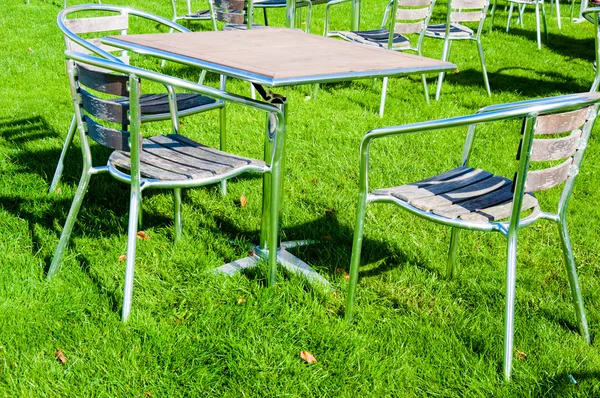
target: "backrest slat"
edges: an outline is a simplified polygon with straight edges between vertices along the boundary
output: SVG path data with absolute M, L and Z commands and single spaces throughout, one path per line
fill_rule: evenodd
M 74 33 L 76 34 L 85 33 L 92 33 L 112 31 L 128 30 L 128 15 L 124 13 L 116 16 L 109 16 L 89 18 L 78 18 L 64 21 L 66 27 Z
M 398 6 L 413 7 L 427 7 L 431 4 L 431 0 L 399 0 L 398 5 Z
M 89 69 L 80 65 L 77 65 L 78 80 L 85 86 L 97 91 L 118 96 L 129 96 L 128 88 L 127 90 L 129 80 L 127 76 L 106 73 Z
M 419 21 L 421 22 L 409 23 L 396 23 L 395 26 L 394 31 L 401 34 L 408 33 L 420 33 L 425 25 L 423 21 Z
M 400 9 L 397 10 L 396 19 L 399 20 L 406 20 L 408 21 L 425 19 L 428 15 L 429 9 L 427 6 L 426 8 Z
M 246 23 L 245 13 L 241 13 L 238 11 L 233 12 L 229 12 L 221 10 L 216 10 L 216 16 L 217 20 L 227 23 L 236 24 L 242 24 Z
M 472 9 L 481 9 L 485 8 L 486 0 L 453 0 L 452 3 L 452 8 L 455 9 L 463 9 L 467 10 Z
M 529 171 L 527 174 L 527 178 L 525 184 L 525 192 L 533 192 L 548 189 L 557 186 L 566 180 L 569 175 L 570 168 L 574 158 L 569 158 L 562 163 L 553 167 L 541 170 Z
M 246 6 L 246 1 L 244 0 L 213 0 L 213 4 L 215 7 L 222 8 L 229 11 L 235 11 L 233 10 L 241 11 L 245 10 Z
M 482 19 L 483 15 L 482 11 L 474 11 L 464 12 L 452 11 L 450 19 L 451 23 L 460 22 L 478 22 Z
M 532 150 L 530 158 L 531 161 L 550 161 L 562 159 L 572 156 L 576 152 L 582 132 L 581 130 L 577 129 L 572 132 L 570 136 L 552 139 L 534 139 L 532 145 Z
M 100 144 L 115 150 L 120 150 L 128 152 L 130 151 L 129 142 L 129 138 L 130 134 L 128 132 L 110 128 L 101 125 L 92 120 L 88 115 L 84 119 L 88 129 L 87 133 L 90 138 Z
M 568 132 L 577 129 L 583 125 L 589 116 L 592 107 L 587 107 L 577 110 L 564 113 L 538 116 L 534 130 L 534 133 L 538 135 L 543 134 L 554 134 Z
M 129 121 L 128 116 L 129 102 L 124 99 L 119 99 L 118 103 L 114 100 L 105 100 L 97 97 L 82 89 L 80 89 L 83 109 L 88 113 L 96 117 L 105 121 L 118 123 L 124 125 L 128 125 Z

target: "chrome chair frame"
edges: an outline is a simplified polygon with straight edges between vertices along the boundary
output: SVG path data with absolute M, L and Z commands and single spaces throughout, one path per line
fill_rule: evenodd
M 510 29 L 510 25 L 514 6 L 516 3 L 518 6 L 518 23 L 520 23 L 521 27 L 524 27 L 523 20 L 523 14 L 526 5 L 535 5 L 536 24 L 537 40 L 538 50 L 541 50 L 541 40 L 540 17 L 540 4 L 541 6 L 542 19 L 544 27 L 544 33 L 546 42 L 548 42 L 548 36 L 546 14 L 544 4 L 544 0 L 507 0 L 510 4 L 509 13 L 507 21 L 506 32 L 508 33 Z M 494 3 L 491 10 L 491 17 L 490 32 L 493 28 L 497 0 L 493 0 Z M 556 0 L 556 6 L 559 30 L 561 28 L 560 15 L 559 0 Z
M 426 0 L 422 1 L 414 0 L 390 0 L 386 7 L 382 21 L 381 30 L 387 29 L 388 34 L 387 45 L 387 49 L 395 51 L 412 51 L 422 57 L 422 43 L 425 36 L 425 32 L 430 20 L 436 0 Z M 357 31 L 347 32 L 339 31 L 329 32 L 329 28 L 330 10 L 332 6 L 353 1 L 354 0 L 332 0 L 327 2 L 325 7 L 324 36 L 341 38 L 347 41 L 368 45 L 379 45 L 377 44 L 371 44 L 366 40 L 353 40 L 346 33 L 353 33 L 359 36 L 363 31 Z M 380 117 L 383 117 L 386 99 L 388 81 L 388 77 L 384 77 L 379 112 Z M 394 39 L 395 35 L 405 38 L 409 41 L 409 47 L 402 47 L 394 46 Z M 412 34 L 419 34 L 417 46 L 413 47 L 410 41 L 406 38 L 405 33 Z M 429 104 L 429 95 L 426 77 L 423 73 L 422 80 L 426 102 Z M 419 30 L 414 27 L 417 24 L 423 24 Z M 426 9 L 427 11 L 425 16 L 421 15 L 422 11 Z M 398 10 L 399 6 L 413 8 L 405 8 Z M 405 20 L 411 22 L 396 22 L 399 20 Z M 403 30 L 398 29 L 399 26 L 404 26 Z
M 348 321 L 352 320 L 354 307 L 367 204 L 373 202 L 393 203 L 415 215 L 440 224 L 452 227 L 448 257 L 447 274 L 451 278 L 457 257 L 459 230 L 463 229 L 490 232 L 498 232 L 507 238 L 507 269 L 504 350 L 504 375 L 506 380 L 510 379 L 512 358 L 516 268 L 516 252 L 518 231 L 540 219 L 545 219 L 557 223 L 580 332 L 586 341 L 590 343 L 590 336 L 566 222 L 567 206 L 586 148 L 600 103 L 600 93 L 583 93 L 550 98 L 489 106 L 479 110 L 476 114 L 398 126 L 373 129 L 363 137 L 360 147 L 360 161 L 359 190 L 350 269 L 350 276 L 345 317 Z M 402 136 L 408 134 L 429 133 L 443 129 L 469 126 L 462 155 L 462 165 L 466 166 L 469 160 L 477 126 L 484 123 L 508 120 L 519 118 L 524 119 L 518 169 L 513 187 L 514 188 L 512 213 L 508 221 L 475 222 L 467 220 L 446 218 L 420 209 L 391 195 L 375 195 L 369 191 L 369 145 L 376 139 Z M 532 151 L 534 130 L 538 115 L 581 109 L 588 106 L 594 106 L 585 124 L 566 180 L 564 184 L 556 214 L 538 210 L 521 219 L 521 205 L 525 192 L 527 174 Z
M 597 92 L 600 84 L 600 26 L 599 22 L 600 14 L 600 7 L 592 7 L 586 8 L 583 12 L 583 17 L 594 25 L 595 31 L 595 76 L 594 81 L 590 90 L 592 92 Z
M 127 51 L 123 51 L 119 49 L 113 49 L 121 52 L 121 56 L 117 57 L 108 51 L 112 49 L 99 43 L 96 45 L 74 33 L 66 24 L 67 16 L 74 13 L 90 10 L 112 12 L 136 17 L 158 22 L 178 32 L 190 32 L 190 30 L 165 18 L 143 11 L 127 7 L 100 4 L 96 5 L 91 4 L 74 6 L 64 9 L 58 14 L 57 23 L 64 36 L 67 49 L 72 50 L 72 43 L 90 53 L 114 62 L 128 63 Z M 225 105 L 222 101 L 218 101 L 213 104 L 204 105 L 177 112 L 179 117 L 186 116 L 219 108 L 220 114 L 221 138 L 221 151 L 226 149 L 226 114 Z M 50 193 L 56 190 L 64 169 L 64 162 L 67 151 L 71 144 L 75 134 L 76 124 L 76 118 L 74 114 L 67 133 L 49 190 Z M 142 114 L 142 122 L 169 120 L 172 116 L 168 113 L 148 114 Z M 222 193 L 226 194 L 226 181 L 221 185 Z M 120 33 L 125 34 L 126 30 Z
M 269 284 L 275 283 L 276 277 L 277 255 L 268 255 L 269 251 L 277 253 L 281 187 L 282 182 L 283 151 L 285 132 L 285 119 L 284 112 L 276 106 L 161 74 L 121 63 L 71 51 L 66 51 L 69 76 L 71 81 L 72 97 L 76 115 L 83 159 L 82 175 L 57 247 L 48 272 L 48 278 L 52 277 L 58 270 L 91 176 L 96 174 L 107 173 L 119 181 L 129 183 L 131 187 L 124 297 L 122 315 L 123 321 L 127 320 L 131 309 L 136 243 L 141 199 L 143 190 L 151 188 L 166 188 L 175 190 L 176 229 L 180 228 L 181 218 L 177 216 L 181 205 L 181 189 L 216 183 L 248 171 L 259 172 L 269 175 L 270 184 L 268 192 L 262 192 L 271 199 L 264 204 L 261 225 L 261 241 L 264 235 L 264 253 L 268 256 Z M 140 176 L 141 135 L 140 131 L 141 117 L 139 100 L 140 92 L 140 78 L 164 85 L 169 93 L 174 132 L 178 131 L 177 105 L 173 95 L 175 88 L 197 93 L 258 110 L 266 112 L 268 116 L 268 127 L 265 132 L 265 151 L 269 148 L 268 156 L 265 156 L 265 165 L 259 167 L 250 165 L 221 175 L 199 179 L 168 181 L 150 179 Z M 97 67 L 129 76 L 131 125 L 130 132 L 130 174 L 124 173 L 108 164 L 104 166 L 93 166 L 92 159 L 86 128 L 82 120 L 81 100 L 76 88 L 74 73 L 75 63 Z
M 209 6 L 209 11 L 208 9 L 209 16 L 207 17 L 198 14 L 199 12 L 193 13 L 191 5 L 191 0 L 185 0 L 187 14 L 182 16 L 178 15 L 177 10 L 177 0 L 171 0 L 173 15 L 172 21 L 176 23 L 179 21 L 185 21 L 189 23 L 199 21 L 203 22 L 207 21 L 211 21 L 212 27 L 216 32 L 217 28 L 211 1 L 208 2 Z
M 466 0 L 448 0 L 447 7 L 447 12 L 444 38 L 432 33 L 427 30 L 424 36 L 432 38 L 443 39 L 444 41 L 442 56 L 442 61 L 448 61 L 450 56 L 451 46 L 453 40 L 474 40 L 477 44 L 484 80 L 488 95 L 491 96 L 491 92 L 489 83 L 481 41 L 481 36 L 485 20 L 489 5 L 489 0 L 474 1 Z M 452 35 L 451 28 L 459 27 L 468 29 L 460 22 L 478 22 L 478 26 L 476 32 L 463 36 Z M 439 73 L 435 99 L 439 100 L 445 72 Z M 483 3 L 483 7 L 474 7 L 473 3 Z M 481 12 L 479 19 L 475 19 L 475 14 Z M 481 11 L 463 11 L 466 9 L 476 9 Z

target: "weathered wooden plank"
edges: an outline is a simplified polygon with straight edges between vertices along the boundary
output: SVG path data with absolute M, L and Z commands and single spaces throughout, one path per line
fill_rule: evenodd
M 405 34 L 408 33 L 420 33 L 424 27 L 424 23 L 421 21 L 422 22 L 408 23 L 396 23 L 394 29 L 395 33 Z
M 239 11 L 247 9 L 246 8 L 246 1 L 244 0 L 213 0 L 213 3 L 215 7 L 220 8 L 231 11 L 235 10 L 239 10 Z
M 453 0 L 451 5 L 453 9 L 469 10 L 470 9 L 481 9 L 485 8 L 486 0 Z
M 480 222 L 498 221 L 510 217 L 512 213 L 513 205 L 513 201 L 512 200 L 502 204 L 480 210 L 470 213 L 461 215 L 460 218 L 464 220 Z M 531 194 L 524 194 L 521 211 L 532 209 L 538 206 L 538 200 Z
M 461 167 L 456 168 L 440 174 L 409 184 L 396 187 L 380 189 L 373 191 L 373 194 L 378 195 L 386 195 L 417 190 L 417 189 L 432 185 L 443 183 L 443 181 L 453 178 L 472 171 L 473 169 L 469 167 L 459 166 Z
M 118 103 L 114 101 L 101 99 L 94 96 L 85 90 L 81 89 L 80 92 L 82 101 L 82 105 L 86 112 L 96 117 L 106 121 L 124 124 L 129 124 L 127 112 L 129 108 L 129 102 L 122 103 Z
M 101 125 L 92 120 L 91 117 L 84 117 L 84 120 L 87 125 L 88 130 L 87 132 L 89 137 L 96 142 L 112 149 L 125 151 L 129 151 L 129 133 L 123 131 L 110 128 Z
M 161 180 L 176 181 L 189 179 L 186 175 L 181 174 L 162 169 L 151 164 L 143 163 L 140 158 L 140 173 L 143 177 Z M 116 151 L 110 155 L 109 162 L 125 170 L 130 170 L 130 158 L 128 153 Z
M 430 211 L 479 197 L 490 193 L 507 185 L 512 184 L 512 181 L 500 176 L 494 176 L 460 189 L 448 192 L 443 194 L 430 197 L 413 200 L 410 203 L 414 206 L 425 211 Z
M 409 201 L 417 199 L 441 194 L 465 187 L 488 178 L 492 176 L 492 174 L 486 171 L 480 169 L 476 169 L 472 171 L 451 179 L 446 180 L 441 183 L 420 188 L 414 191 L 400 192 L 393 192 L 392 195 L 402 200 Z
M 108 94 L 111 94 L 119 96 L 128 96 L 129 94 L 127 88 L 129 79 L 127 76 L 102 72 L 98 70 L 92 70 L 77 64 L 77 69 L 78 79 L 81 84 L 94 90 Z
M 217 10 L 216 13 L 216 19 L 222 22 L 234 24 L 244 24 L 246 20 L 245 15 L 245 13 L 235 12 L 229 12 Z
M 536 124 L 534 130 L 534 134 L 553 134 L 569 132 L 582 126 L 587 119 L 592 107 L 587 107 L 579 110 L 564 113 L 549 115 L 542 115 L 537 117 Z
M 559 165 L 541 170 L 528 171 L 525 187 L 525 192 L 534 192 L 551 188 L 556 186 L 565 181 L 568 176 L 573 159 L 569 158 Z
M 114 31 L 128 30 L 128 14 L 119 14 L 121 15 L 89 18 L 81 18 L 66 20 L 65 22 L 65 26 L 74 33 L 78 34 L 83 33 L 90 33 Z
M 476 22 L 480 21 L 483 16 L 483 15 L 482 11 L 466 12 L 455 12 L 453 11 L 450 18 L 452 23 L 459 22 Z
M 433 210 L 433 213 L 450 219 L 454 219 L 460 216 L 482 209 L 494 206 L 510 200 L 513 196 L 511 185 L 506 185 L 486 195 L 467 201 Z
M 398 9 L 396 15 L 396 20 L 403 20 L 407 21 L 418 20 L 423 20 L 427 17 L 429 8 L 424 8 L 402 9 Z
M 560 138 L 550 139 L 533 139 L 532 152 L 530 158 L 533 161 L 549 161 L 562 159 L 571 156 L 576 152 L 581 134 L 581 130 L 577 129 L 572 132 L 569 136 Z

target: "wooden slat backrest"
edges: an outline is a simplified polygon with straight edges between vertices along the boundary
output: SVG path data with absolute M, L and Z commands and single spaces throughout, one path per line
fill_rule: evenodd
M 470 11 L 466 12 L 462 11 L 452 11 L 450 18 L 451 23 L 470 22 L 478 22 L 484 17 L 483 13 L 480 9 L 479 11 Z
M 98 143 L 109 148 L 128 152 L 130 151 L 129 142 L 129 138 L 130 134 L 127 132 L 107 127 L 97 123 L 88 116 L 84 116 L 85 121 L 87 128 L 87 133 L 89 137 Z
M 526 191 L 531 192 L 552 188 L 564 182 L 570 175 L 573 156 L 578 150 L 582 134 L 581 128 L 593 112 L 592 106 L 577 110 L 558 114 L 542 115 L 537 117 L 532 131 L 536 136 L 549 135 L 563 135 L 555 138 L 533 138 L 530 160 L 534 162 L 543 161 L 554 161 L 566 158 L 562 163 L 545 169 L 528 171 L 526 182 Z
M 451 5 L 451 10 L 450 19 L 451 23 L 472 22 L 479 22 L 484 17 L 483 11 L 489 2 L 486 0 L 452 0 Z
M 214 7 L 221 8 L 230 11 L 239 10 L 237 11 L 242 11 L 246 9 L 246 1 L 244 0 L 213 0 L 213 3 Z
M 83 109 L 88 113 L 99 119 L 110 122 L 118 123 L 122 125 L 128 125 L 129 123 L 128 115 L 129 103 L 122 100 L 117 102 L 113 100 L 100 99 L 82 88 L 80 91 Z
M 242 24 L 246 23 L 246 14 L 242 12 L 237 11 L 233 12 L 229 12 L 221 10 L 217 10 L 215 14 L 217 20 L 222 22 L 234 24 Z
M 128 14 L 121 14 L 114 16 L 108 16 L 89 18 L 81 18 L 71 19 L 64 21 L 66 27 L 75 34 L 88 33 L 93 33 L 113 31 L 120 31 L 128 29 Z
M 421 33 L 425 26 L 425 22 L 428 18 L 432 10 L 432 0 L 399 0 L 397 4 L 397 9 L 395 19 L 394 31 L 399 34 L 412 33 Z
M 94 90 L 104 93 L 119 96 L 129 96 L 128 87 L 128 82 L 129 80 L 127 76 L 112 74 L 95 70 L 91 70 L 78 64 L 77 69 L 78 79 L 81 84 Z
M 468 10 L 475 9 L 482 9 L 486 6 L 486 1 L 484 0 L 453 0 L 452 3 L 452 8 L 455 9 L 464 9 Z

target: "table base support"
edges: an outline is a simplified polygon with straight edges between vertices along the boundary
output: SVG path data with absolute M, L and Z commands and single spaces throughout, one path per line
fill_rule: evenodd
M 277 262 L 290 272 L 303 276 L 312 282 L 318 282 L 326 287 L 330 287 L 330 283 L 307 264 L 297 257 L 290 253 L 287 249 L 291 249 L 310 244 L 315 243 L 315 241 L 307 240 L 293 241 L 281 242 L 280 247 L 277 251 Z M 268 251 L 265 251 L 256 246 L 248 257 L 242 258 L 231 262 L 216 269 L 215 272 L 219 273 L 223 273 L 231 276 L 243 270 L 255 267 L 259 261 L 268 257 Z

